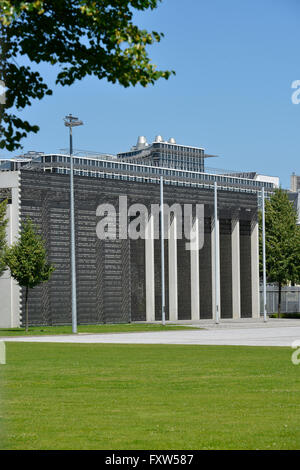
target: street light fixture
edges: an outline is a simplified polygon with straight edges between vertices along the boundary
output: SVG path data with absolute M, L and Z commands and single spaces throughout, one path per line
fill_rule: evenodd
M 75 242 L 75 226 L 74 203 L 74 196 L 73 163 L 73 149 L 72 128 L 78 126 L 83 125 L 83 122 L 78 119 L 70 114 L 64 118 L 65 126 L 69 127 L 70 143 L 70 200 L 71 234 L 70 236 L 71 240 L 71 273 L 72 295 L 72 332 L 77 334 L 77 313 L 76 290 L 76 265 Z
M 165 276 L 164 243 L 164 200 L 163 187 L 164 181 L 163 183 L 163 178 L 161 175 L 160 180 L 160 206 L 161 228 L 161 282 L 162 304 L 162 325 L 166 326 L 165 325 L 166 320 L 165 317 Z
M 214 183 L 214 238 L 215 264 L 214 268 L 215 284 L 215 321 L 218 325 L 220 321 L 220 240 L 219 227 L 218 204 L 218 186 L 216 180 Z

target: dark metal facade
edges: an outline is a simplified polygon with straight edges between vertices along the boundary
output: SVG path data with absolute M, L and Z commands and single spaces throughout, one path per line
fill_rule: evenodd
M 128 196 L 128 205 L 135 203 L 144 203 L 148 208 L 152 204 L 159 204 L 159 185 L 124 181 L 75 176 L 75 191 L 76 248 L 77 282 L 78 324 L 88 324 L 139 321 L 146 321 L 145 240 L 98 240 L 96 233 L 96 209 L 99 204 L 112 203 L 117 209 L 120 196 Z M 32 290 L 29 301 L 30 324 L 43 325 L 71 324 L 70 239 L 69 184 L 68 175 L 21 170 L 21 219 L 31 217 L 45 239 L 49 261 L 56 266 L 50 281 Z M 229 317 L 231 313 L 231 297 L 232 291 L 230 243 L 231 218 L 238 212 L 241 223 L 241 251 L 242 317 L 251 315 L 251 263 L 249 259 L 251 220 L 257 220 L 257 195 L 219 190 L 220 246 L 221 270 L 221 301 L 222 317 Z M 164 195 L 166 204 L 205 204 L 205 241 L 203 249 L 198 253 L 200 272 L 200 318 L 212 318 L 212 306 L 211 223 L 213 212 L 213 191 L 206 189 L 165 186 Z M 191 319 L 190 274 L 190 252 L 185 250 L 185 240 L 178 240 L 178 319 Z M 160 241 L 155 240 L 155 294 L 156 320 L 161 319 Z M 168 242 L 165 240 L 166 292 L 166 317 L 168 320 Z

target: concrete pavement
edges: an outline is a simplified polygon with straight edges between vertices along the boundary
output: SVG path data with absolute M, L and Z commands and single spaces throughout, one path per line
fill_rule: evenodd
M 233 345 L 256 346 L 280 346 L 291 347 L 293 342 L 297 340 L 300 342 L 300 320 L 287 320 L 269 319 L 266 324 L 262 320 L 244 319 L 242 320 L 223 320 L 217 325 L 210 320 L 202 320 L 198 322 L 183 322 L 187 327 L 183 330 L 138 333 L 88 334 L 45 336 L 19 337 L 9 337 L 0 339 L 6 341 L 68 343 L 104 343 L 127 344 L 174 344 L 197 345 Z M 188 328 L 189 325 L 199 328 L 195 330 Z

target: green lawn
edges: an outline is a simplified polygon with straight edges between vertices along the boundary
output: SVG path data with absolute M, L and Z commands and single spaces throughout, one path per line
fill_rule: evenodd
M 78 333 L 110 333 L 133 332 L 161 331 L 174 330 L 180 330 L 188 328 L 195 329 L 199 328 L 179 325 L 166 324 L 165 326 L 159 323 L 155 324 L 133 323 L 128 324 L 110 324 L 88 325 L 78 325 Z M 25 328 L 0 328 L 0 337 L 17 336 L 46 335 L 68 334 L 72 334 L 72 325 L 67 326 L 47 326 L 29 327 L 28 332 L 25 331 Z
M 2 434 L 1 449 L 119 449 L 158 450 L 237 449 L 300 449 L 300 366 L 292 365 L 290 348 L 245 347 L 229 346 L 143 345 L 13 343 L 6 343 L 7 355 L 7 365 L 0 365 L 1 425 Z

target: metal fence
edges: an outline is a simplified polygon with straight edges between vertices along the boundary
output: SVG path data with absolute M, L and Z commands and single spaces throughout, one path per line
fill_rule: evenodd
M 300 287 L 296 286 L 282 288 L 281 303 L 281 313 L 300 313 Z M 278 313 L 278 300 L 279 292 L 277 286 L 267 286 L 267 313 L 269 314 Z M 260 309 L 262 315 L 263 313 L 263 290 L 261 285 L 260 290 Z

